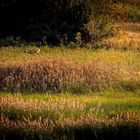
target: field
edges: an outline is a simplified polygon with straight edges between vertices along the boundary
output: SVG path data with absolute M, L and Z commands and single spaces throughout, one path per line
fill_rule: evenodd
M 71 139 L 100 139 L 112 139 L 114 136 L 116 140 L 120 138 L 135 139 L 139 139 L 140 121 L 139 114 L 140 116 L 140 99 L 138 95 L 133 95 L 133 93 L 127 95 L 124 93 L 115 93 L 115 95 L 110 94 L 110 96 L 108 92 L 103 96 L 95 95 L 73 95 L 69 94 L 51 95 L 38 95 L 40 94 L 32 95 L 19 95 L 21 94 L 14 95 L 3 93 L 1 93 L 0 100 L 1 111 L 0 128 L 1 139 L 16 139 L 14 138 L 23 139 Z
M 40 54 L 31 54 L 25 53 L 25 50 L 34 48 L 35 46 L 31 45 L 20 47 L 6 47 L 0 48 L 0 139 L 5 140 L 16 139 L 56 140 L 88 140 L 92 139 L 103 140 L 113 139 L 116 140 L 120 139 L 135 140 L 140 140 L 140 47 L 139 39 L 140 35 L 140 25 L 137 23 L 129 24 L 122 25 L 119 36 L 107 39 L 103 43 L 103 47 L 94 49 L 90 47 L 84 48 L 55 47 L 51 48 L 47 46 L 43 47 L 40 47 Z

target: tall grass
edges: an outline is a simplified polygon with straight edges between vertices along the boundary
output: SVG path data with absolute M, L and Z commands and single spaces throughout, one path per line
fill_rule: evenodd
M 47 118 L 54 120 L 63 121 L 68 118 L 74 120 L 78 120 L 82 117 L 85 118 L 83 117 L 89 116 L 95 118 L 106 118 L 107 116 L 111 117 L 128 112 L 139 112 L 140 105 L 139 103 L 140 101 L 139 96 L 131 97 L 126 97 L 126 95 L 122 98 L 118 98 L 117 95 L 115 99 L 110 97 L 102 96 L 104 97 L 92 95 L 89 96 L 85 95 L 81 96 L 81 95 L 77 96 L 69 95 L 64 95 L 60 94 L 62 95 L 46 95 L 38 96 L 40 95 L 34 96 L 34 95 L 27 97 L 29 96 L 1 96 L 0 99 L 0 105 L 1 111 L 0 113 L 10 118 L 17 119 L 21 119 L 24 117 L 32 117 L 32 120 L 37 119 L 37 120 L 41 117 L 42 119 Z
M 135 23 L 131 23 L 127 22 L 129 23 L 122 23 L 120 24 L 119 22 L 118 27 L 119 33 L 115 36 L 110 38 L 103 41 L 103 46 L 109 49 L 112 48 L 120 50 L 124 50 L 125 51 L 130 50 L 134 51 L 138 50 L 139 52 L 140 48 L 140 32 L 139 34 L 140 28 L 140 24 L 139 22 Z
M 118 64 L 114 65 L 104 64 L 100 62 L 95 61 L 86 63 L 71 62 L 61 59 L 54 59 L 50 58 L 43 61 L 29 62 L 20 63 L 16 64 L 12 63 L 6 63 L 2 65 L 0 65 L 0 90 L 18 92 L 16 91 L 47 92 L 63 92 L 82 93 L 87 92 L 102 91 L 108 89 L 122 89 L 128 91 L 132 91 L 139 90 L 140 80 L 140 73 L 138 69 L 134 67 L 135 68 L 128 66 L 130 65 L 124 65 Z
M 30 47 L 20 48 L 16 47 L 0 48 L 0 53 L 1 57 L 0 58 L 0 63 L 2 64 L 6 62 L 19 63 L 17 62 L 34 61 L 43 60 L 47 58 L 62 58 L 69 61 L 74 62 L 80 62 L 82 63 L 90 61 L 98 61 L 98 60 L 104 63 L 117 63 L 121 62 L 122 63 L 137 64 L 135 65 L 139 64 L 139 51 L 133 51 L 128 49 L 127 51 L 122 50 L 124 49 L 113 50 L 113 48 L 107 51 L 104 49 L 95 50 L 93 47 L 93 49 L 83 48 L 77 48 L 73 49 L 67 48 L 50 48 L 46 46 L 41 48 L 40 47 L 41 51 L 40 54 L 33 54 L 35 55 L 28 54 L 24 52 L 26 49 L 30 49 L 34 47 L 28 46 Z M 115 44 L 119 46 L 119 42 L 115 42 L 117 43 Z M 117 40 L 118 40 L 118 38 L 114 38 Z M 134 63 L 131 62 L 134 61 Z
M 139 110 L 140 106 L 139 101 L 140 99 L 136 97 L 132 97 L 116 98 L 115 99 L 106 97 L 96 96 L 79 96 L 63 95 L 59 96 L 49 95 L 45 96 L 45 95 L 40 96 L 38 95 L 34 96 L 29 95 L 19 96 L 20 95 L 13 96 L 9 95 L 3 96 L 1 94 L 0 101 L 0 138 L 8 140 L 12 138 L 15 139 L 27 139 L 50 140 L 56 139 L 60 140 L 71 139 L 77 140 L 82 139 L 98 139 L 113 139 L 115 136 L 115 139 L 127 138 L 129 140 L 139 140 L 140 128 L 140 120 L 139 116 L 140 114 Z
M 110 89 L 112 90 L 135 91 L 140 91 L 140 71 L 139 42 L 139 27 L 140 27 L 139 23 L 126 23 L 124 24 L 119 24 L 120 32 L 117 36 L 106 40 L 102 42 L 104 49 L 103 49 L 96 50 L 93 48 L 77 48 L 73 49 L 65 48 L 54 48 L 42 47 L 40 54 L 35 54 L 33 55 L 25 53 L 24 51 L 28 47 L 22 48 L 13 47 L 7 48 L 0 48 L 0 90 L 7 91 L 17 92 L 18 91 L 27 92 L 25 91 L 36 92 L 58 92 L 87 93 L 98 91 L 102 91 Z M 28 48 L 32 48 L 29 45 Z M 108 51 L 105 49 L 109 49 Z
M 129 118 L 124 120 L 124 119 L 115 118 L 111 119 L 106 119 L 101 121 L 92 119 L 90 118 L 82 120 L 79 120 L 79 122 L 72 122 L 68 120 L 63 124 L 61 124 L 58 122 L 53 122 L 47 119 L 45 120 L 33 121 L 28 118 L 29 119 L 24 118 L 26 119 L 18 121 L 9 120 L 8 118 L 2 117 L 0 119 L 0 138 L 3 139 L 9 140 L 10 139 L 19 139 L 36 140 L 34 139 L 43 140 L 51 140 L 55 139 L 60 140 L 71 140 L 71 139 L 75 140 L 79 140 L 79 139 L 83 140 L 87 140 L 87 137 L 89 140 L 96 139 L 94 140 L 102 139 L 106 140 L 110 139 L 114 139 L 116 140 L 118 139 L 139 140 L 140 128 L 140 121 L 138 116 L 136 115 L 132 116 L 132 118 L 129 114 Z

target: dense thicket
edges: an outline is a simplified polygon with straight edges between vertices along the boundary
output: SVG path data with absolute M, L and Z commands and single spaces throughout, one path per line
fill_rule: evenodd
M 14 36 L 19 36 L 29 41 L 37 41 L 48 42 L 58 44 L 63 40 L 69 41 L 74 40 L 76 32 L 80 32 L 82 35 L 82 40 L 88 41 L 91 39 L 100 38 L 110 34 L 111 26 L 107 31 L 105 30 L 106 33 L 101 36 L 97 37 L 97 34 L 100 32 L 95 33 L 93 37 L 91 37 L 94 32 L 90 33 L 90 28 L 86 26 L 93 18 L 94 26 L 94 30 L 101 30 L 107 25 L 111 18 L 115 19 L 119 19 L 121 17 L 125 17 L 126 12 L 125 11 L 122 4 L 120 4 L 120 0 L 85 0 L 47 0 L 0 0 L 0 29 L 1 37 Z M 95 23 L 99 24 L 100 27 L 96 27 Z M 105 17 L 106 22 L 104 22 L 104 18 L 101 17 Z M 127 1 L 123 0 L 124 4 Z M 97 19 L 102 19 L 100 20 Z
M 7 1 L 3 0 L 1 1 L 0 2 L 0 20 L 1 18 L 0 27 L 0 31 L 2 36 L 8 36 L 12 35 L 17 36 L 21 36 L 26 39 L 34 40 L 39 41 L 43 39 L 44 40 L 53 40 L 53 42 L 59 42 L 63 35 L 68 33 L 71 37 L 73 33 L 77 31 L 81 31 L 83 27 L 82 26 L 85 21 L 84 10 L 82 5 L 78 5 L 72 6 L 72 5 L 71 1 L 65 0 L 54 0 L 56 1 L 50 0 L 9 0 Z

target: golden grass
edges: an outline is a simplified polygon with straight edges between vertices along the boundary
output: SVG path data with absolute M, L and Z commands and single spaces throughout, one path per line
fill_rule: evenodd
M 47 95 L 45 96 L 40 99 L 36 97 L 34 99 L 33 97 L 25 99 L 24 96 L 17 95 L 15 96 L 10 95 L 8 96 L 2 96 L 0 97 L 0 101 L 1 117 L 8 118 L 13 118 L 13 119 L 26 121 L 26 119 L 29 121 L 37 120 L 41 121 L 42 120 L 48 120 L 55 121 L 61 124 L 65 124 L 68 121 L 72 122 L 69 124 L 73 124 L 78 123 L 78 125 L 82 124 L 89 121 L 94 122 L 98 122 L 103 121 L 108 122 L 108 121 L 113 119 L 117 122 L 122 121 L 129 120 L 129 118 L 132 122 L 134 118 L 140 121 L 138 116 L 140 115 L 139 108 L 140 106 L 139 101 L 140 99 L 136 97 L 131 97 L 129 98 L 125 96 L 123 100 L 123 98 L 115 98 L 96 96 L 87 96 L 89 97 L 83 96 L 68 96 L 64 95 L 60 96 Z
M 26 129 L 30 127 L 30 128 L 34 130 L 35 129 L 42 129 L 48 127 L 50 128 L 51 127 L 52 129 L 58 126 L 64 126 L 66 125 L 70 127 L 71 126 L 75 126 L 73 127 L 79 126 L 83 126 L 85 124 L 93 125 L 100 124 L 115 126 L 116 124 L 123 123 L 136 123 L 138 126 L 140 123 L 139 113 L 135 113 L 129 112 L 128 113 L 119 115 L 115 117 L 111 118 L 99 119 L 88 116 L 86 118 L 82 118 L 76 121 L 68 119 L 67 119 L 62 123 L 61 121 L 61 123 L 56 120 L 54 122 L 48 119 L 41 119 L 41 116 L 39 120 L 32 120 L 32 118 L 28 117 L 29 118 L 23 117 L 23 119 L 21 120 L 16 120 L 18 121 L 11 120 L 8 118 L 4 116 L 1 116 L 0 119 L 0 124 L 5 127 L 8 128 L 18 128 L 18 129 L 22 128 Z
M 121 49 L 128 50 L 136 50 L 140 51 L 140 23 L 120 23 L 122 24 L 118 24 L 118 30 L 119 32 L 117 36 L 115 37 L 114 37 L 104 40 L 103 45 L 104 45 L 109 48 Z
M 111 140 L 115 135 L 118 138 L 122 138 L 124 136 L 129 138 L 130 136 L 137 140 L 139 135 L 140 125 L 140 103 L 139 105 L 140 100 L 139 96 L 133 95 L 125 95 L 112 97 L 89 95 L 69 95 L 71 94 L 63 95 L 27 95 L 15 94 L 17 95 L 7 94 L 4 93 L 0 95 L 0 138 L 11 139 L 19 139 L 24 138 L 28 139 L 51 140 L 57 138 L 58 140 L 61 139 L 81 139 L 80 136 L 86 136 L 86 140 L 88 136 L 96 137 L 94 139 L 99 137 L 105 138 L 109 136 Z M 78 133 L 79 134 L 78 138 L 77 137 Z
M 59 92 L 86 93 L 90 93 L 96 91 L 102 91 L 108 89 L 121 89 L 125 91 L 136 91 L 140 89 L 140 57 L 139 52 L 140 40 L 139 42 L 140 34 L 140 23 L 123 23 L 119 24 L 120 33 L 115 37 L 105 40 L 103 46 L 108 46 L 113 49 L 107 51 L 103 49 L 99 50 L 95 50 L 83 48 L 70 49 L 66 48 L 47 48 L 49 47 L 40 48 L 40 54 L 35 54 L 31 55 L 23 52 L 27 49 L 31 49 L 31 47 L 19 48 L 0 48 L 0 90 L 11 91 L 15 92 L 19 91 L 44 92 Z
M 76 62 L 72 62 L 61 59 L 54 59 L 50 58 L 43 61 L 29 62 L 22 63 L 24 62 L 22 62 L 17 64 L 13 63 L 6 63 L 2 65 L 0 65 L 0 88 L 1 90 L 10 91 L 27 91 L 36 92 L 34 91 L 43 92 L 70 92 L 68 91 L 79 93 L 85 92 L 100 91 L 111 88 L 113 89 L 116 88 L 123 88 L 121 89 L 129 88 L 125 90 L 133 90 L 134 90 L 138 88 L 139 90 L 140 72 L 138 68 L 138 67 L 120 64 L 105 64 L 101 62 L 94 61 L 85 63 Z
M 140 98 L 134 95 L 127 96 L 125 93 L 125 96 L 112 98 L 103 96 L 83 95 L 78 96 L 74 95 L 37 95 L 23 95 L 17 94 L 14 96 L 10 94 L 4 94 L 0 96 L 0 138 L 3 139 L 3 138 L 8 139 L 10 136 L 10 140 L 13 137 L 19 139 L 19 138 L 34 139 L 46 139 L 51 140 L 56 138 L 61 139 L 81 139 L 79 138 L 75 138 L 78 133 L 79 137 L 84 135 L 87 137 L 89 135 L 96 138 L 100 137 L 105 138 L 109 136 L 111 140 L 115 135 L 118 138 L 122 138 L 122 136 L 130 136 L 137 140 L 138 135 L 139 137 L 140 123 L 140 110 L 139 112 L 140 104 Z
M 103 63 L 111 64 L 121 63 L 128 63 L 132 65 L 135 64 L 139 64 L 139 59 L 140 59 L 138 51 L 128 51 L 114 50 L 112 49 L 107 51 L 103 49 L 94 51 L 95 50 L 84 48 L 69 49 L 67 48 L 50 48 L 46 46 L 47 47 L 44 47 L 40 48 L 40 54 L 28 54 L 24 52 L 27 49 L 32 49 L 32 47 L 19 48 L 17 47 L 13 48 L 13 47 L 4 48 L 0 48 L 0 63 L 1 65 L 5 63 L 19 63 L 24 62 L 22 63 L 29 61 L 27 62 L 40 61 L 49 58 L 53 58 L 51 59 L 58 58 L 58 59 L 62 58 L 68 61 L 75 62 L 79 62 L 83 63 L 93 61 L 100 61 Z

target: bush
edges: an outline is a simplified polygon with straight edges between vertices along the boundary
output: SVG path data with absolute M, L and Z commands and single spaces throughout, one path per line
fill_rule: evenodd
M 4 39 L 0 39 L 0 47 L 5 47 L 12 46 L 16 46 L 19 45 L 17 46 L 24 45 L 22 43 L 24 42 L 20 40 L 22 39 L 19 37 L 13 38 L 15 37 L 9 36 L 11 37 L 8 37 Z
M 108 16 L 102 16 L 98 17 L 92 17 L 90 21 L 87 23 L 86 28 L 89 34 L 93 45 L 98 44 L 100 40 L 101 42 L 102 40 L 103 39 L 107 37 L 113 36 L 116 32 L 116 28 L 115 28 L 113 20 L 109 18 L 111 17 Z
M 124 8 L 125 1 L 121 2 L 120 0 L 116 1 L 117 0 L 93 0 L 95 1 L 89 0 L 85 0 L 87 1 L 81 0 L 68 0 L 70 1 L 64 0 L 34 0 L 10 0 L 7 2 L 3 0 L 0 3 L 1 20 L 0 27 L 1 36 L 3 37 L 12 35 L 13 36 L 20 36 L 28 41 L 35 41 L 54 45 L 58 45 L 65 41 L 65 36 L 67 34 L 68 42 L 75 41 L 75 35 L 77 32 L 81 32 L 82 41 L 86 42 L 91 40 L 93 37 L 93 40 L 98 32 L 98 39 L 103 38 L 100 36 L 107 36 L 113 33 L 109 33 L 112 28 L 112 19 L 118 20 L 123 19 L 126 15 L 126 10 L 128 10 Z M 89 27 L 89 24 L 94 25 L 93 29 L 96 29 L 92 33 L 84 27 Z M 102 29 L 103 31 L 105 33 L 102 33 Z M 104 15 L 104 19 L 102 15 Z

